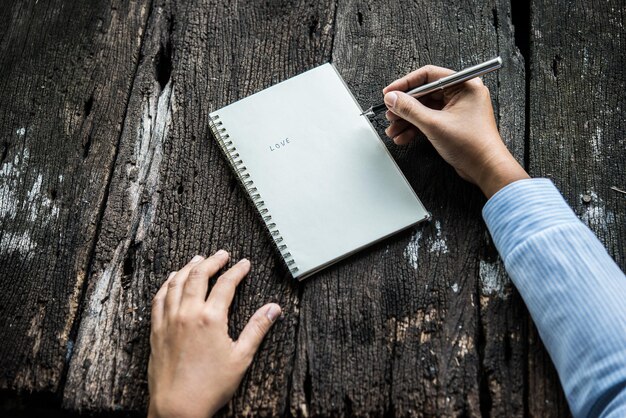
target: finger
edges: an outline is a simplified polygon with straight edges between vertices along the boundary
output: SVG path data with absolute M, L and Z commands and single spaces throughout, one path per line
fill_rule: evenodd
M 415 139 L 417 137 L 418 131 L 417 129 L 413 127 L 404 131 L 400 134 L 394 137 L 393 140 L 396 145 L 405 145 L 409 143 Z
M 202 261 L 204 257 L 197 255 L 190 260 L 190 262 L 177 272 L 172 278 L 168 280 L 168 286 L 167 293 L 165 297 L 165 315 L 177 312 L 179 308 L 184 285 L 190 270 L 193 266 Z
M 224 250 L 219 250 L 210 257 L 194 265 L 190 270 L 183 287 L 183 292 L 181 302 L 181 307 L 185 306 L 200 305 L 205 302 L 208 288 L 209 279 L 227 264 L 230 255 Z
M 387 110 L 385 114 L 386 119 L 391 122 L 401 119 L 401 118 L 390 110 Z
M 385 130 L 386 135 L 391 138 L 393 138 L 399 135 L 399 134 L 412 127 L 413 125 L 406 121 L 404 120 L 400 119 L 395 121 Z
M 484 85 L 483 81 L 482 83 L 482 78 L 478 77 L 474 78 L 466 81 L 460 85 L 459 86 L 459 87 L 464 86 L 464 87 L 473 89 L 477 90 L 481 89 Z
M 280 306 L 274 303 L 270 303 L 265 305 L 256 311 L 250 319 L 242 331 L 236 343 L 237 350 L 251 361 L 263 339 L 271 327 L 282 312 Z
M 163 322 L 164 310 L 164 303 L 170 279 L 174 277 L 177 272 L 173 271 L 169 275 L 165 282 L 161 286 L 153 298 L 152 303 L 151 317 L 152 329 L 153 330 L 160 328 Z
M 214 309 L 221 314 L 226 315 L 235 293 L 236 287 L 250 270 L 250 263 L 247 259 L 243 259 L 236 264 L 218 278 L 207 299 L 206 303 L 208 309 Z
M 416 70 L 393 82 L 383 89 L 383 95 L 391 91 L 406 91 L 424 84 L 438 80 L 454 73 L 455 71 L 445 68 L 431 65 L 427 65 Z
M 438 111 L 429 108 L 416 99 L 402 92 L 396 91 L 398 92 L 390 92 L 385 95 L 385 103 L 389 109 L 402 118 L 414 125 L 426 134 L 433 128 L 437 121 L 437 115 Z
M 436 110 L 440 110 L 444 107 L 446 98 L 444 96 L 444 92 L 447 94 L 450 89 L 447 89 L 443 91 L 438 91 L 422 97 L 418 98 L 421 103 L 430 108 Z M 387 110 L 385 116 L 388 121 L 393 122 L 397 120 L 402 120 L 402 118 L 394 113 L 390 110 Z

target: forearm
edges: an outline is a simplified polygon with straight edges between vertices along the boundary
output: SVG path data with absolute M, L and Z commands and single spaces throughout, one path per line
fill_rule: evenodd
M 548 181 L 539 179 L 515 182 L 490 199 L 483 212 L 485 219 L 510 275 L 525 301 L 556 367 L 574 416 L 584 416 L 617 411 L 621 399 L 621 408 L 625 408 L 624 400 L 626 388 L 626 289 L 626 278 L 591 231 L 580 222 Z

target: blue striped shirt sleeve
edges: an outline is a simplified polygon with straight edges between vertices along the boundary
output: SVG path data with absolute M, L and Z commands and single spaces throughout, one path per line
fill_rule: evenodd
M 549 179 L 527 179 L 512 183 L 495 194 L 483 208 L 483 216 L 508 273 L 525 301 L 545 345 L 557 370 L 572 413 L 576 417 L 598 416 L 607 417 L 626 417 L 626 278 L 594 234 L 577 217 Z

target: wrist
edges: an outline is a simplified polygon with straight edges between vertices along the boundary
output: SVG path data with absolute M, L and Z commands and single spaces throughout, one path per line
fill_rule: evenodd
M 526 172 L 507 150 L 507 151 L 498 157 L 492 158 L 484 164 L 478 184 L 478 185 L 488 200 L 497 192 L 508 185 L 518 180 L 531 178 Z
M 147 417 L 150 418 L 159 418 L 160 416 L 157 411 L 155 406 L 154 406 L 153 402 L 150 402 L 148 409 L 148 412 Z

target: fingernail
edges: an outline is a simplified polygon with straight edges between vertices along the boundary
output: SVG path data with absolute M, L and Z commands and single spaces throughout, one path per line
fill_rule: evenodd
M 172 271 L 172 273 L 171 271 L 168 277 L 168 279 L 171 279 L 176 273 L 176 271 Z
M 280 315 L 282 311 L 280 307 L 278 305 L 272 304 L 268 309 L 266 313 L 266 315 L 271 322 L 274 322 Z
M 203 258 L 203 257 L 199 255 L 197 255 L 193 257 L 190 261 L 190 263 L 196 263 L 204 259 Z
M 384 96 L 384 100 L 385 104 L 392 108 L 394 107 L 398 97 L 396 93 L 394 92 L 389 92 Z
M 242 259 L 237 263 L 242 264 L 249 263 L 249 260 L 245 258 Z
M 224 256 L 228 255 L 228 252 L 222 249 L 219 250 L 213 255 L 221 257 Z

